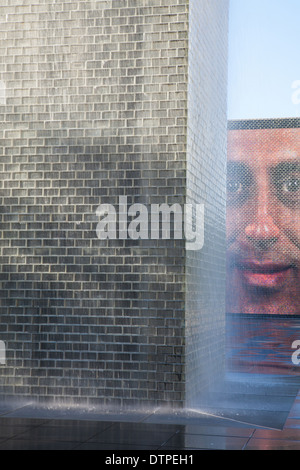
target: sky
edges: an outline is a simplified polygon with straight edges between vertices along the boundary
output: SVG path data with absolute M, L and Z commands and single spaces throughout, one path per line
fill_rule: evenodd
M 228 119 L 248 119 L 300 117 L 300 0 L 230 0 L 229 33 L 229 61 L 228 84 Z

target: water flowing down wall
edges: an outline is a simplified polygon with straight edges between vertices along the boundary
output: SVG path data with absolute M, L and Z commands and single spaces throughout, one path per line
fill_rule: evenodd
M 224 89 L 217 90 L 218 82 L 211 82 L 217 69 L 217 80 L 226 82 L 227 1 L 147 0 L 81 0 L 53 2 L 49 0 L 13 2 L 4 0 L 1 7 L 0 49 L 2 59 L 0 65 L 0 234 L 0 314 L 0 339 L 5 345 L 5 364 L 0 364 L 0 398 L 26 399 L 49 403 L 97 404 L 122 407 L 153 404 L 183 407 L 189 387 L 191 396 L 207 385 L 207 378 L 195 362 L 210 362 L 219 371 L 219 356 L 211 355 L 212 347 L 198 333 L 201 329 L 209 339 L 217 332 L 214 343 L 224 334 L 224 300 L 221 281 L 216 284 L 221 294 L 215 298 L 215 267 L 219 274 L 224 255 L 223 238 L 223 189 L 225 150 L 222 146 L 226 130 Z M 183 210 L 186 202 L 207 204 L 206 236 L 203 255 L 189 255 L 194 267 L 187 273 L 186 239 L 157 229 L 141 232 L 141 223 L 146 228 L 146 219 L 137 219 L 142 213 L 150 215 L 150 205 L 176 204 Z M 197 93 L 191 93 L 194 146 L 187 151 L 189 76 L 197 76 L 197 66 L 201 77 Z M 187 169 L 188 154 L 197 165 L 197 180 L 193 185 L 193 168 Z M 201 44 L 196 58 L 189 54 L 189 44 Z M 193 322 L 197 322 L 196 336 L 190 334 Z M 196 287 L 198 293 L 191 308 L 190 302 Z M 196 18 L 201 20 L 201 30 L 195 27 Z M 197 380 L 186 377 L 196 370 Z M 187 336 L 193 352 L 186 350 Z M 196 110 L 203 112 L 197 121 Z M 189 75 L 189 60 L 193 63 Z

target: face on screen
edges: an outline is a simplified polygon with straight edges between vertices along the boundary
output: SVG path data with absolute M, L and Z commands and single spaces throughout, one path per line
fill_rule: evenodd
M 252 129 L 230 130 L 228 135 L 227 206 L 227 313 L 285 314 L 300 314 L 300 129 L 286 129 Z

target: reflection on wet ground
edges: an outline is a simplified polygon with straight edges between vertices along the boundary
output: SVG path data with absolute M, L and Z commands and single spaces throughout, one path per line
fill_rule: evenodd
M 294 340 L 300 340 L 300 317 L 255 317 L 227 315 L 227 366 L 226 383 L 209 397 L 210 403 L 201 402 L 199 407 L 194 410 L 173 412 L 168 413 L 164 410 L 138 412 L 131 414 L 110 414 L 95 410 L 85 411 L 70 409 L 41 409 L 19 404 L 15 409 L 0 403 L 0 450 L 105 450 L 105 459 L 109 451 L 129 451 L 132 456 L 134 451 L 147 450 L 155 455 L 154 450 L 178 453 L 178 450 L 192 451 L 196 459 L 195 450 L 300 450 L 300 366 L 293 364 L 291 357 L 294 351 L 291 346 Z
M 300 367 L 297 363 L 297 348 L 294 350 L 293 343 L 300 340 L 300 317 L 292 316 L 278 316 L 244 315 L 229 314 L 226 320 L 226 372 L 225 377 L 216 388 L 205 396 L 201 396 L 201 403 L 202 409 L 216 416 L 234 420 L 254 425 L 282 429 L 297 395 L 300 389 Z
M 227 337 L 227 370 L 233 372 L 240 372 L 268 374 L 300 375 L 300 364 L 295 363 L 300 359 L 300 354 L 297 356 L 297 350 L 300 351 L 299 346 L 293 348 L 293 343 L 300 340 L 300 316 L 254 315 L 244 315 L 228 314 L 226 319 Z

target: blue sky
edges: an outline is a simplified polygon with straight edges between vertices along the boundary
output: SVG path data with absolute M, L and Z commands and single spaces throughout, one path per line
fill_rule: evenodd
M 229 43 L 229 60 L 228 119 L 250 119 L 292 117 L 300 117 L 300 0 L 230 0 Z

